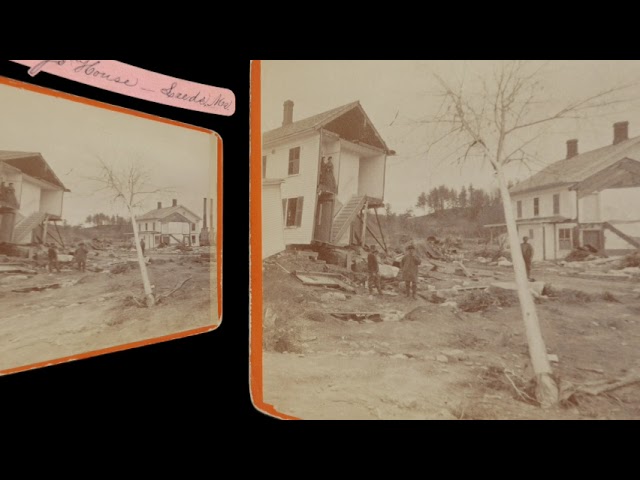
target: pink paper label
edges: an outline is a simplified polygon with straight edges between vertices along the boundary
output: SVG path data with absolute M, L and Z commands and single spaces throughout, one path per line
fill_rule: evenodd
M 154 72 L 113 60 L 11 60 L 15 62 L 30 67 L 28 72 L 31 77 L 43 71 L 64 78 L 125 95 L 171 106 L 220 115 L 229 116 L 235 112 L 235 95 L 231 90 L 187 81 Z

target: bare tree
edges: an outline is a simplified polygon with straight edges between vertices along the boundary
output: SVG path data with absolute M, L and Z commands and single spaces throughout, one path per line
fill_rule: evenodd
M 98 156 L 99 174 L 91 179 L 102 185 L 102 189 L 113 193 L 113 201 L 120 201 L 127 209 L 130 215 L 133 230 L 135 246 L 145 294 L 145 302 L 148 308 L 154 306 L 156 301 L 146 267 L 146 262 L 141 248 L 135 212 L 147 195 L 170 191 L 165 188 L 151 187 L 149 171 L 140 166 L 138 162 L 132 162 L 122 169 L 118 169 L 113 165 L 108 163 L 102 158 Z
M 439 111 L 431 118 L 421 122 L 431 124 L 434 130 L 443 129 L 433 137 L 438 139 L 430 145 L 429 150 L 437 143 L 446 141 L 448 145 L 456 145 L 451 155 L 461 164 L 474 157 L 479 157 L 492 168 L 498 184 L 504 211 L 522 315 L 525 325 L 530 357 L 536 381 L 536 396 L 541 406 L 548 407 L 558 402 L 558 387 L 553 377 L 534 302 L 530 291 L 504 167 L 513 162 L 529 162 L 533 157 L 526 151 L 544 132 L 544 126 L 559 120 L 570 118 L 586 118 L 598 109 L 614 105 L 623 101 L 617 94 L 633 85 L 617 85 L 581 99 L 572 101 L 550 102 L 550 96 L 544 90 L 544 66 L 522 61 L 504 61 L 489 75 L 481 76 L 469 85 L 463 81 L 455 85 L 435 74 L 441 100 Z

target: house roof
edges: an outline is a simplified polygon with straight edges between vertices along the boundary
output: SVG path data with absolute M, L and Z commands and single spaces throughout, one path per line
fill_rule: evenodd
M 69 191 L 60 180 L 39 152 L 25 152 L 0 150 L 0 162 L 3 162 L 18 169 L 29 176 L 42 180 L 57 186 L 69 193 Z
M 157 208 L 149 211 L 144 214 L 137 217 L 137 220 L 161 220 L 175 213 L 180 213 L 182 209 L 186 211 L 199 220 L 201 220 L 201 218 L 190 210 L 180 205 L 176 205 L 178 206 L 174 206 L 157 209 Z
M 387 153 L 391 153 L 388 147 L 367 116 L 359 101 L 355 101 L 327 111 L 302 119 L 272 130 L 268 131 L 263 134 L 263 141 L 265 145 L 288 137 L 298 135 L 320 129 L 340 117 L 356 109 L 360 111 L 365 118 L 380 143 L 384 148 Z
M 640 136 L 616 144 L 603 147 L 577 155 L 571 158 L 558 161 L 552 164 L 510 189 L 510 193 L 514 194 L 556 186 L 571 185 L 584 180 L 603 169 L 607 168 L 626 157 L 636 160 L 640 160 Z

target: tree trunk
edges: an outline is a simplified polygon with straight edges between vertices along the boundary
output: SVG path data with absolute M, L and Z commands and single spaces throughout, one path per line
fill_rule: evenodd
M 138 232 L 138 227 L 136 223 L 135 217 L 131 209 L 129 209 L 131 216 L 131 220 L 133 228 L 135 246 L 142 277 L 146 300 L 147 307 L 151 307 L 155 305 L 155 300 L 149 279 L 145 261 L 140 244 Z
M 499 187 L 502 199 L 515 277 L 522 314 L 525 325 L 530 357 L 536 381 L 536 397 L 544 409 L 558 403 L 558 387 L 551 376 L 552 372 L 542 334 L 533 298 L 529 286 L 524 259 L 522 255 L 515 217 L 513 211 L 506 181 L 502 167 L 498 166 L 496 170 Z

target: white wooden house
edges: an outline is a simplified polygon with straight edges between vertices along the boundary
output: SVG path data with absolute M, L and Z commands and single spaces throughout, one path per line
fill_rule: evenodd
M 578 140 L 567 140 L 567 154 L 565 159 L 555 162 L 529 178 L 513 187 L 510 191 L 520 237 L 528 236 L 534 248 L 534 260 L 554 260 L 563 258 L 575 247 L 589 245 L 608 254 L 624 253 L 640 248 L 640 137 L 628 138 L 628 121 L 614 124 L 613 144 L 580 154 L 578 150 Z
M 57 221 L 61 220 L 62 214 L 64 193 L 69 192 L 39 152 L 0 151 L 0 242 L 19 244 L 46 243 L 53 240 L 63 242 L 57 228 Z
M 267 223 L 276 210 L 283 220 L 283 240 L 285 245 L 307 245 L 314 244 L 345 245 L 361 243 L 366 235 L 381 237 L 382 231 L 376 232 L 363 226 L 371 223 L 367 216 L 377 215 L 377 208 L 383 207 L 386 163 L 387 156 L 395 154 L 388 147 L 368 117 L 358 101 L 297 121 L 293 121 L 293 102 L 289 100 L 284 103 L 284 114 L 282 127 L 263 133 L 262 156 L 262 177 L 267 180 L 280 179 L 281 205 L 276 205 L 269 196 L 273 185 L 263 188 L 263 232 L 273 228 Z M 323 161 L 328 162 L 331 156 L 332 176 L 323 167 Z M 275 250 L 267 244 L 265 251 Z M 272 236 L 274 242 L 280 242 L 277 236 Z
M 162 245 L 167 246 L 181 244 L 187 246 L 199 246 L 201 225 L 201 218 L 197 215 L 185 207 L 177 204 L 177 199 L 173 199 L 172 206 L 163 208 L 161 202 L 158 202 L 157 208 L 137 217 L 136 221 L 138 228 L 138 234 L 141 240 L 145 241 L 145 248 L 150 249 L 157 248 Z

